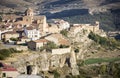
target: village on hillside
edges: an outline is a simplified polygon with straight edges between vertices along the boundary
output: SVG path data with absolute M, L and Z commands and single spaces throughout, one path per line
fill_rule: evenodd
M 3 14 L 2 17 L 2 19 L 0 23 L 0 39 L 5 46 L 11 48 L 13 48 L 20 51 L 25 51 L 29 50 L 31 51 L 35 51 L 42 52 L 38 55 L 37 53 L 35 56 L 27 57 L 23 60 L 20 59 L 19 61 L 12 63 L 15 65 L 11 66 L 7 65 L 2 63 L 0 63 L 0 66 L 2 66 L 2 70 L 1 71 L 2 73 L 0 77 L 9 78 L 15 78 L 22 73 L 27 74 L 38 74 L 38 70 L 42 71 L 46 71 L 50 69 L 51 68 L 59 67 L 63 67 L 66 62 L 68 66 L 72 67 L 72 74 L 74 75 L 78 75 L 79 73 L 77 69 L 76 62 L 76 58 L 80 58 L 81 53 L 76 56 L 74 52 L 72 50 L 75 44 L 72 43 L 75 42 L 80 41 L 86 45 L 86 43 L 90 41 L 90 40 L 87 39 L 87 37 L 90 32 L 95 32 L 93 33 L 99 34 L 104 37 L 106 36 L 106 35 L 103 30 L 102 31 L 99 27 L 99 22 L 97 21 L 93 24 L 76 24 L 70 25 L 69 22 L 59 19 L 53 19 L 51 23 L 47 23 L 47 19 L 46 16 L 42 15 L 34 15 L 34 10 L 30 8 L 28 8 L 25 12 L 25 14 L 23 15 L 17 15 L 11 14 L 7 15 Z M 33 72 L 30 66 L 31 65 L 35 66 Z M 27 61 L 27 71 L 24 68 L 26 65 L 24 65 Z M 69 32 L 69 34 L 67 37 L 65 33 L 65 32 Z M 79 39 L 81 38 L 77 36 L 83 36 L 83 38 Z M 77 33 L 79 33 L 82 35 L 77 35 Z M 33 59 L 36 59 L 36 61 L 33 61 Z
M 2 18 L 2 20 L 0 24 L 0 40 L 6 44 L 20 45 L 21 44 L 28 44 L 28 48 L 34 50 L 38 50 L 45 44 L 50 41 L 53 42 L 58 45 L 69 45 L 69 39 L 65 38 L 60 32 L 63 30 L 67 30 L 68 31 L 72 30 L 72 32 L 76 33 L 83 29 L 88 31 L 97 32 L 99 31 L 99 22 L 97 22 L 93 25 L 89 24 L 75 24 L 71 25 L 66 21 L 58 19 L 54 20 L 50 23 L 47 23 L 47 21 L 46 16 L 42 15 L 34 16 L 34 12 L 33 9 L 29 8 L 28 8 L 23 16 L 18 16 L 13 14 L 5 15 L 3 13 Z M 34 45 L 36 46 L 33 46 Z

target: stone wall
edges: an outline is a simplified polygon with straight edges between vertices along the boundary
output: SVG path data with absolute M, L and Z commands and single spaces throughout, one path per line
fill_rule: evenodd
M 52 55 L 59 54 L 57 55 L 63 54 L 70 53 L 71 49 L 71 47 L 67 48 L 62 48 L 56 49 L 52 49 Z
M 15 49 L 21 51 L 23 50 L 24 51 L 28 50 L 28 47 L 26 46 L 16 46 Z

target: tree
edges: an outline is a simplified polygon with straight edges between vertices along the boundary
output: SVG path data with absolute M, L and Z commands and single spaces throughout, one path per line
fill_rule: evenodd
M 114 39 L 110 38 L 102 37 L 97 34 L 96 34 L 92 32 L 90 32 L 88 36 L 89 38 L 93 40 L 97 43 L 101 45 L 106 48 L 113 49 L 117 49 L 118 47 L 118 50 L 120 46 L 120 42 Z
M 105 74 L 107 70 L 107 69 L 106 65 L 101 65 L 100 68 L 99 73 L 101 74 Z
M 10 40 L 14 41 L 18 41 L 18 38 L 12 38 L 14 37 L 10 38 Z
M 53 42 L 48 42 L 47 44 L 40 48 L 40 51 L 42 51 L 46 49 L 46 51 L 51 51 L 51 49 L 54 49 L 59 47 Z
M 60 33 L 66 37 L 67 37 L 68 31 L 66 30 L 62 30 Z

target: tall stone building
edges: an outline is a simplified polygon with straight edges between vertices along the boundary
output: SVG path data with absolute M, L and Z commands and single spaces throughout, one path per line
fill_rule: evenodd
M 28 16 L 33 16 L 34 14 L 34 13 L 33 9 L 29 8 L 25 11 L 25 15 Z
M 32 9 L 30 8 L 28 8 L 25 12 L 25 16 L 23 17 L 23 21 L 25 22 L 29 22 L 27 23 L 32 24 L 33 20 L 34 13 Z

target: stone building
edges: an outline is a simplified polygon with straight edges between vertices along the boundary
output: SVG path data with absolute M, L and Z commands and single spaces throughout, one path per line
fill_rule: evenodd
M 60 45 L 70 45 L 70 43 L 68 39 L 67 39 L 63 36 L 61 35 L 63 34 L 55 33 L 57 34 L 52 34 L 48 36 L 45 37 L 45 39 L 55 43 L 55 44 Z
M 95 33 L 99 31 L 100 30 L 99 27 L 99 22 L 97 21 L 96 20 L 95 24 L 73 24 L 73 27 L 72 25 L 71 30 L 74 30 L 74 32 L 77 32 L 81 30 L 86 30 L 87 32 L 91 32 L 91 31 Z
M 37 24 L 38 24 L 38 28 L 40 29 L 41 27 L 42 31 L 43 32 L 47 32 L 46 28 L 47 29 L 46 25 L 47 27 L 46 16 L 42 15 L 38 16 L 34 16 L 34 11 L 30 8 L 28 8 L 25 12 L 25 16 L 23 18 L 24 23 L 25 22 L 29 22 L 29 24 L 34 24 L 32 23 Z
M 40 50 L 40 48 L 44 46 L 46 43 L 47 45 L 48 40 L 44 39 L 41 39 L 37 40 L 31 41 L 26 44 L 28 44 L 28 48 L 32 50 Z
M 19 72 L 17 71 L 18 70 L 13 67 L 2 63 L 0 63 L 0 69 L 1 73 L 0 74 L 0 78 L 16 78 L 19 74 Z
M 14 38 L 18 38 L 19 37 L 19 33 L 18 33 L 14 31 L 10 31 L 6 32 L 2 34 L 2 38 L 1 39 L 5 41 L 12 41 L 9 39 Z
M 24 32 L 26 37 L 32 40 L 35 40 L 40 39 L 41 35 L 39 29 L 35 28 L 31 26 L 32 27 L 24 27 Z

